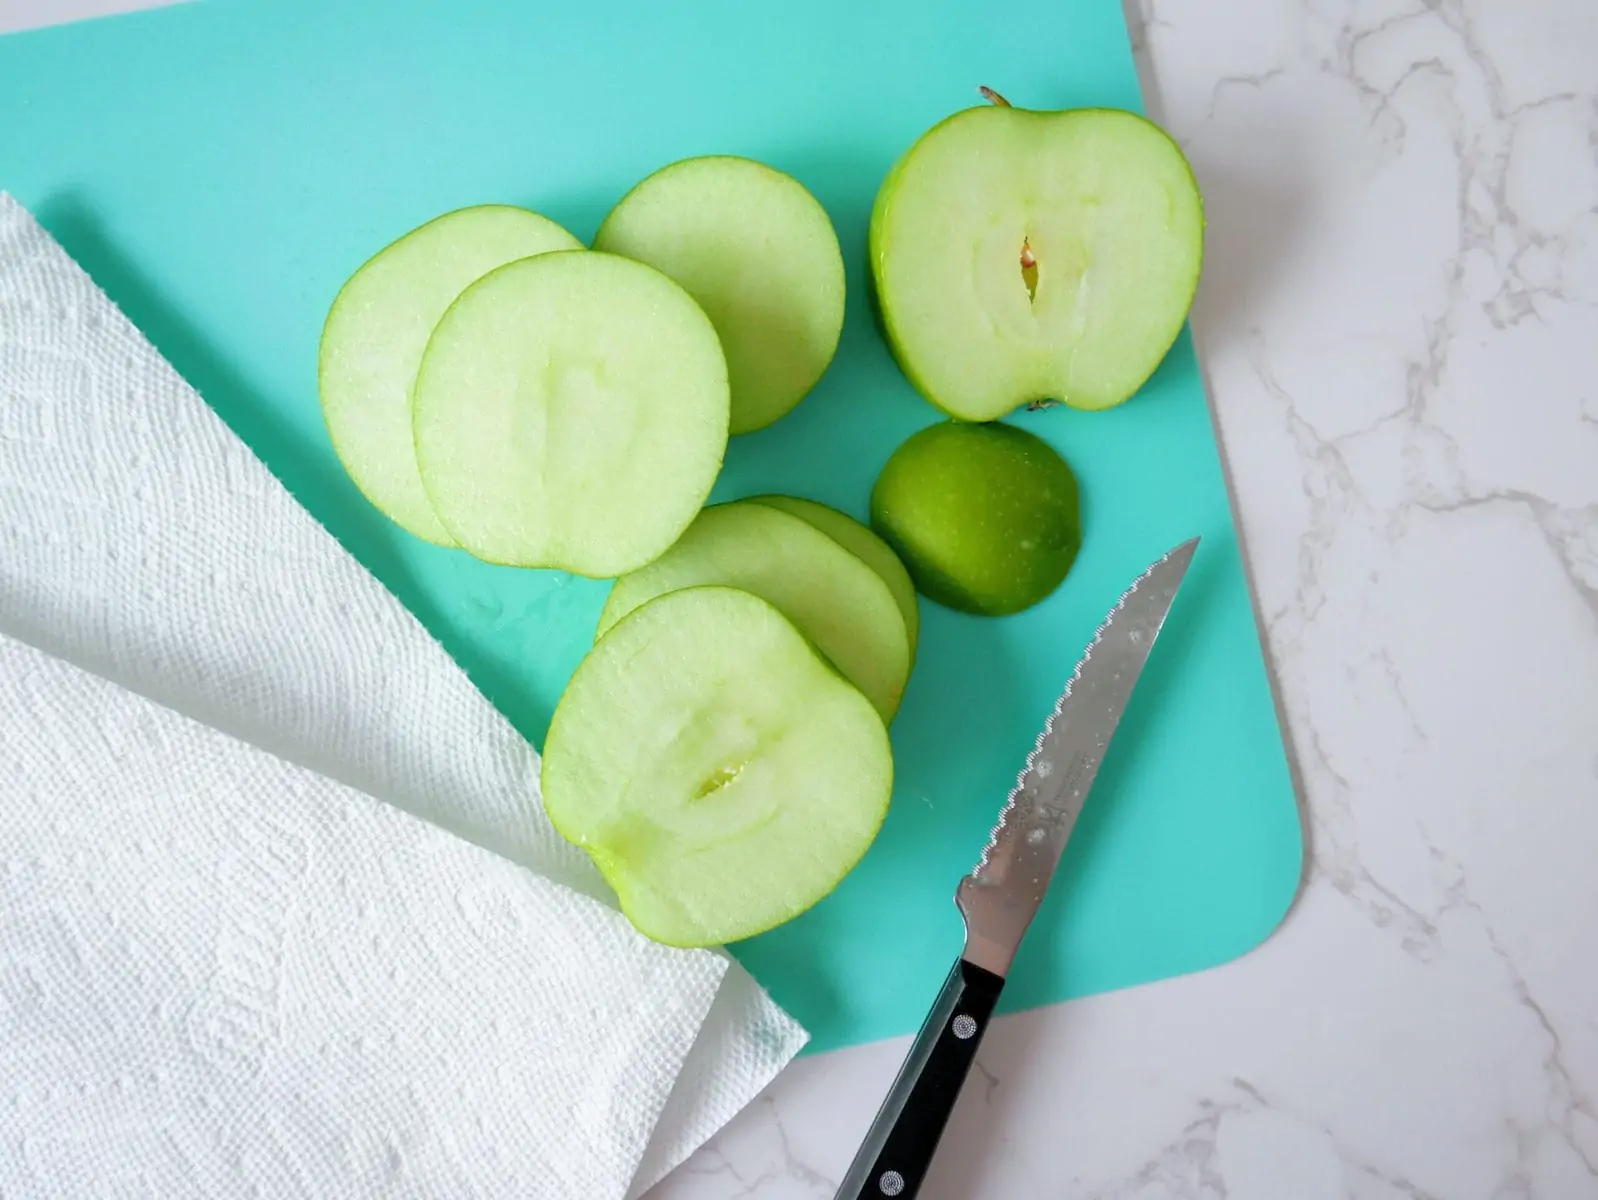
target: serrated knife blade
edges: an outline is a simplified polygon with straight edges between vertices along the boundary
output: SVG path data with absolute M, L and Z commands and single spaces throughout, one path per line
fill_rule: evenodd
M 1126 589 L 1095 633 L 1043 727 L 973 871 L 960 882 L 955 898 L 966 923 L 966 942 L 836 1195 L 837 1200 L 916 1196 L 993 1012 L 1015 955 L 1042 902 L 1114 734 L 1196 552 L 1199 539 L 1194 537 L 1161 556 Z
M 956 899 L 967 925 L 966 959 L 1004 976 L 1044 896 L 1113 736 L 1196 551 L 1197 537 L 1168 551 L 1129 586 L 1099 626 L 1044 725 L 973 871 L 959 885 Z

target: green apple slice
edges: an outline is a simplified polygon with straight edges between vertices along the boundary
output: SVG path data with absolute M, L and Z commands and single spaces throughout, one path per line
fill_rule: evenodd
M 671 549 L 648 566 L 617 579 L 597 624 L 601 638 L 631 611 L 661 595 L 695 585 L 724 585 L 748 591 L 775 605 L 835 666 L 870 699 L 886 722 L 896 713 L 911 667 L 908 633 L 894 597 L 880 576 L 855 555 L 803 519 L 764 504 L 738 500 L 705 508 Z
M 963 110 L 930 129 L 896 164 L 879 190 L 870 225 L 869 257 L 882 322 L 901 368 L 920 392 L 953 417 L 974 421 L 994 420 L 1024 403 L 1056 400 L 1084 409 L 1103 409 L 1127 400 L 1147 380 L 1177 338 L 1191 305 L 1200 273 L 1204 225 L 1201 196 L 1185 156 L 1164 130 L 1134 113 L 1110 109 L 1032 111 L 1002 105 Z
M 638 608 L 603 637 L 579 666 L 552 716 L 542 768 L 543 803 L 555 828 L 590 855 L 615 891 L 625 914 L 647 937 L 680 947 L 712 946 L 753 936 L 795 917 L 829 894 L 865 853 L 882 824 L 892 791 L 892 756 L 886 729 L 872 705 L 834 670 L 773 606 L 748 593 L 725 587 L 695 587 L 669 593 Z
M 777 508 L 799 517 L 830 537 L 873 569 L 889 588 L 905 622 L 912 663 L 916 651 L 919 629 L 919 608 L 914 584 L 902 561 L 889 545 L 867 526 L 838 510 L 815 500 L 788 495 L 767 494 L 750 498 L 755 502 Z
M 481 205 L 446 213 L 400 237 L 363 264 L 341 288 L 326 317 L 319 350 L 319 389 L 323 414 L 333 448 L 355 485 L 376 508 L 417 537 L 441 545 L 455 544 L 433 511 L 418 473 L 412 431 L 411 393 L 429 335 L 452 301 L 473 281 L 507 262 L 551 251 L 581 248 L 577 237 L 537 213 L 506 205 Z
M 728 359 L 732 398 L 731 433 L 745 433 L 770 425 L 791 410 L 816 385 L 836 352 L 844 317 L 845 273 L 837 235 L 823 207 L 796 179 L 763 164 L 736 156 L 706 156 L 679 161 L 659 170 L 635 186 L 605 219 L 593 247 L 652 264 L 681 284 L 703 306 L 719 333 Z
M 687 293 L 654 268 L 617 256 L 587 251 L 560 251 L 514 262 L 492 271 L 467 288 L 443 316 L 427 345 L 414 390 L 414 432 L 418 464 L 432 507 L 452 537 L 476 557 L 507 565 L 560 568 L 584 576 L 607 577 L 637 569 L 663 553 L 691 522 L 709 494 L 725 453 L 729 404 L 725 360 L 711 322 Z
M 1069 465 L 1051 446 L 1029 432 L 1006 424 L 975 424 L 947 421 L 925 428 L 908 439 L 890 457 L 872 490 L 872 525 L 900 555 L 919 590 L 937 603 L 960 611 L 989 616 L 1009 615 L 1038 603 L 1058 587 L 1074 563 L 1082 541 L 1077 480 Z

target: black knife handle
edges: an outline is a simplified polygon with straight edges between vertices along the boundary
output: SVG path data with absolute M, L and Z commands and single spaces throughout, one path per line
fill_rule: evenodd
M 1005 980 L 1000 976 L 961 959 L 956 962 L 837 1193 L 836 1200 L 913 1200 L 921 1187 L 946 1124 L 992 1016 Z

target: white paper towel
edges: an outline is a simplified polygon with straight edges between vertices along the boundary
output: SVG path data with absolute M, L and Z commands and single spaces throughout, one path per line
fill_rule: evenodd
M 609 902 L 609 893 L 587 859 L 553 832 L 541 810 L 535 754 L 402 605 L 321 528 L 20 205 L 0 192 L 0 631 L 90 670 L 220 731 L 399 807 L 546 876 Z M 732 963 L 639 1168 L 639 1189 L 659 1179 L 749 1101 L 801 1047 L 806 1034 Z
M 189 720 L 65 662 L 0 635 L 0 1064 L 0 1196 L 193 1196 L 622 1197 L 727 965 L 719 955 L 677 953 L 643 940 L 616 910 L 373 799 Z

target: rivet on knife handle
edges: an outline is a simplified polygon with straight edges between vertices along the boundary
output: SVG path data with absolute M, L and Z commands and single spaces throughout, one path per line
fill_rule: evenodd
M 914 1198 L 920 1187 L 992 1015 L 1004 983 L 1003 978 L 961 959 L 953 966 L 866 1140 L 836 1195 L 841 1200 L 869 1200 L 880 1197 Z

